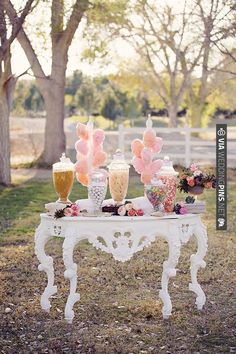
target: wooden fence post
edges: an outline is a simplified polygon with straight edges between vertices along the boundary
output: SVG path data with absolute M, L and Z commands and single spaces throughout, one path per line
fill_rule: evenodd
M 118 139 L 118 144 L 119 148 L 123 154 L 124 152 L 124 128 L 123 124 L 119 124 L 118 133 L 119 134 Z
M 191 133 L 190 129 L 188 125 L 186 125 L 184 126 L 185 134 L 185 167 L 189 167 L 190 165 L 191 157 L 190 159 L 191 149 Z

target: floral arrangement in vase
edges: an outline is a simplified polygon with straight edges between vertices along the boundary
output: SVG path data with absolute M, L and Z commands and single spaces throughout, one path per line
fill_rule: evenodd
M 214 174 L 209 174 L 200 170 L 200 169 L 194 162 L 189 168 L 185 168 L 183 169 L 183 173 L 180 177 L 180 182 L 179 180 L 178 188 L 180 192 L 189 193 L 193 195 L 198 195 L 202 194 L 205 188 L 207 189 L 216 188 L 216 178 Z
M 134 156 L 132 160 L 132 164 L 138 174 L 139 173 L 141 176 L 141 182 L 145 184 L 149 184 L 154 175 L 159 171 L 162 166 L 162 160 L 153 160 L 154 154 L 156 153 L 160 153 L 163 145 L 163 141 L 162 138 L 156 136 L 156 134 L 152 126 L 152 121 L 149 115 L 146 124 L 146 129 L 143 134 L 143 140 L 138 139 L 134 139 L 131 144 L 131 149 Z

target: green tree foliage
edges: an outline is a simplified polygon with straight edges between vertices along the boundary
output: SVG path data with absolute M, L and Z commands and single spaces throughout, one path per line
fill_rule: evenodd
M 43 98 L 35 83 L 32 83 L 29 90 L 29 93 L 25 99 L 24 104 L 25 109 L 28 111 L 39 112 L 43 111 L 45 107 Z
M 83 79 L 83 81 L 79 89 L 80 90 L 77 90 L 75 98 L 75 102 L 77 102 L 79 107 L 88 115 L 92 114 L 94 111 L 98 109 L 99 99 L 98 92 L 95 84 L 91 79 L 85 78 L 87 79 Z

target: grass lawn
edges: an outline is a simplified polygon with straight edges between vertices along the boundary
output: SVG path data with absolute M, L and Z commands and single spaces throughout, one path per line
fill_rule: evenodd
M 195 295 L 188 290 L 189 277 L 189 258 L 196 248 L 194 239 L 184 246 L 178 267 L 177 277 L 171 279 L 170 285 L 173 307 L 173 315 L 170 320 L 163 321 L 161 311 L 162 304 L 158 295 L 163 262 L 167 255 L 167 246 L 163 241 L 159 240 L 124 264 L 116 261 L 111 256 L 96 250 L 85 242 L 80 243 L 75 253 L 75 259 L 78 264 L 78 289 L 81 294 L 81 301 L 74 306 L 75 316 L 72 326 L 63 320 L 63 311 L 70 283 L 64 280 L 63 274 L 64 270 L 61 254 L 62 239 L 55 239 L 47 244 L 48 253 L 54 257 L 58 294 L 53 300 L 50 314 L 45 313 L 40 307 L 39 298 L 43 291 L 46 283 L 45 273 L 37 271 L 38 261 L 34 253 L 34 231 L 39 222 L 39 213 L 43 211 L 44 204 L 55 199 L 55 194 L 51 184 L 46 181 L 28 181 L 6 189 L 0 189 L 0 282 L 1 322 L 0 337 L 0 353 L 123 353 L 215 353 L 213 354 L 236 352 L 236 314 L 235 310 L 236 296 L 236 265 L 235 239 L 236 221 L 235 217 L 236 201 L 236 186 L 229 185 L 228 204 L 228 232 L 215 232 L 215 191 L 206 191 L 204 197 L 207 201 L 208 212 L 202 218 L 208 229 L 209 249 L 206 259 L 207 267 L 199 271 L 199 280 L 207 296 L 207 301 L 203 311 L 197 311 L 195 304 Z M 75 183 L 71 199 L 86 198 L 86 190 Z M 142 194 L 143 186 L 131 181 L 129 198 Z M 11 308 L 10 312 L 6 313 L 5 308 Z

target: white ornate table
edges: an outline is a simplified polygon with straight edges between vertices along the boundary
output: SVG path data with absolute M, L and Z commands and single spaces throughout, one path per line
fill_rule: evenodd
M 159 295 L 163 302 L 162 314 L 165 319 L 171 315 L 172 305 L 168 289 L 169 278 L 176 275 L 176 267 L 180 254 L 181 248 L 181 244 L 187 243 L 193 234 L 197 240 L 197 253 L 190 256 L 191 268 L 190 266 L 191 278 L 191 282 L 188 288 L 197 295 L 196 300 L 197 309 L 202 309 L 206 299 L 205 295 L 197 280 L 197 273 L 200 267 L 204 268 L 206 264 L 203 259 L 207 251 L 207 234 L 205 226 L 202 224 L 200 216 L 191 214 L 159 218 L 150 216 L 132 217 L 125 216 L 97 217 L 66 217 L 56 220 L 46 214 L 41 214 L 41 222 L 36 231 L 35 236 L 35 252 L 40 263 L 39 270 L 47 273 L 48 281 L 47 285 L 41 297 L 41 306 L 44 310 L 49 311 L 51 306 L 49 298 L 57 292 L 57 287 L 54 283 L 54 277 L 53 258 L 45 254 L 45 246 L 48 240 L 55 236 L 64 238 L 63 247 L 63 258 L 66 269 L 64 275 L 70 282 L 70 291 L 65 308 L 65 318 L 70 324 L 74 316 L 73 305 L 80 299 L 80 295 L 76 292 L 77 282 L 77 265 L 73 260 L 73 254 L 74 248 L 79 241 L 86 239 L 95 247 L 113 255 L 116 260 L 124 262 L 130 259 L 134 254 L 150 244 L 158 237 L 162 237 L 167 241 L 169 249 L 169 255 L 167 260 L 163 264 L 163 270 L 161 282 L 161 289 Z

